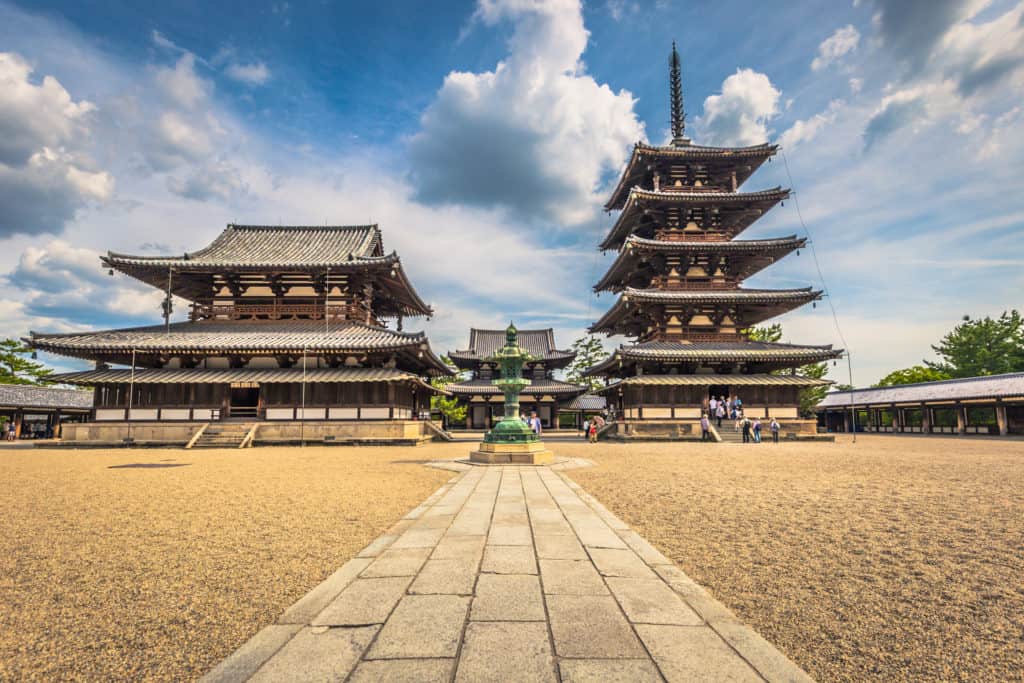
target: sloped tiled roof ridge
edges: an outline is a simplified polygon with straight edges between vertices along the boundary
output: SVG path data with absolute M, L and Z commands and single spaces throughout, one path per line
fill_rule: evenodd
M 394 253 L 385 257 L 380 229 L 377 225 L 290 226 L 240 225 L 230 224 L 208 246 L 193 252 L 187 252 L 181 256 L 145 256 L 110 252 L 102 260 L 109 265 L 139 265 L 188 267 L 207 266 L 295 265 L 324 267 L 349 263 L 355 260 L 366 261 L 394 258 Z

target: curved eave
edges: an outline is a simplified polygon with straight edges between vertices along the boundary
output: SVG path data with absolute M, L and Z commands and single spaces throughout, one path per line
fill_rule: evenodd
M 637 290 L 626 288 L 613 306 L 595 323 L 588 328 L 589 333 L 605 332 L 610 334 L 614 332 L 619 322 L 624 319 L 630 307 L 639 304 L 660 304 L 705 305 L 710 304 L 735 305 L 747 307 L 762 306 L 771 306 L 772 310 L 763 312 L 757 316 L 744 318 L 743 325 L 752 325 L 788 312 L 820 298 L 823 292 L 809 288 L 790 290 L 736 290 L 716 291 L 712 290 L 672 292 Z
M 448 351 L 447 357 L 458 367 L 465 370 L 474 370 L 487 359 L 474 352 L 462 350 L 463 351 Z M 531 357 L 531 362 L 535 361 L 544 362 L 549 369 L 558 369 L 570 363 L 575 356 L 575 352 L 569 351 L 557 350 L 540 357 Z
M 678 375 L 643 375 L 625 378 L 596 390 L 596 394 L 606 394 L 624 385 L 657 386 L 713 386 L 717 385 L 742 386 L 786 386 L 803 388 L 833 385 L 832 380 L 827 380 L 794 375 L 751 374 L 717 375 Z
M 753 174 L 761 164 L 776 153 L 780 146 L 767 143 L 741 148 L 725 148 L 694 145 L 666 146 L 656 146 L 643 143 L 636 143 L 626 166 L 617 185 L 604 207 L 607 211 L 618 209 L 625 203 L 629 188 L 633 186 L 638 178 L 644 171 L 640 164 L 647 159 L 688 160 L 752 161 L 750 170 L 737 178 L 737 183 L 741 184 Z
M 749 348 L 707 349 L 681 343 L 679 349 L 676 353 L 663 351 L 649 352 L 634 346 L 621 346 L 605 359 L 591 367 L 584 373 L 588 376 L 601 376 L 624 365 L 641 362 L 680 363 L 723 363 L 780 364 L 803 364 L 821 362 L 841 357 L 844 353 L 842 349 L 834 349 L 830 346 L 814 346 L 800 347 L 784 345 L 778 349 Z
M 285 383 L 304 383 L 308 384 L 327 383 L 377 382 L 397 383 L 404 382 L 439 394 L 450 395 L 448 391 L 431 385 L 412 373 L 395 369 L 377 368 L 327 368 L 309 369 L 305 372 L 293 368 L 263 369 L 244 368 L 232 369 L 146 369 L 114 369 L 73 372 L 54 375 L 54 379 L 60 383 L 81 386 L 93 386 L 133 382 L 137 384 L 228 384 L 236 382 L 257 382 L 262 384 Z
M 585 385 L 579 385 L 553 380 L 546 380 L 535 385 L 527 385 L 523 388 L 521 393 L 528 395 L 546 394 L 551 395 L 576 395 L 581 394 L 589 388 Z M 445 388 L 454 395 L 483 395 L 492 396 L 503 394 L 496 385 L 483 383 L 479 380 L 467 380 L 467 381 L 446 385 Z
M 651 240 L 632 236 L 627 237 L 616 259 L 602 278 L 593 288 L 595 292 L 608 291 L 618 291 L 623 288 L 623 279 L 636 270 L 637 264 L 647 255 L 659 253 L 672 254 L 717 254 L 751 255 L 751 265 L 734 276 L 739 279 L 745 279 L 795 250 L 804 247 L 807 238 L 798 238 L 794 235 L 782 238 L 766 240 L 699 241 L 683 242 Z
M 637 212 L 642 202 L 652 202 L 665 205 L 676 204 L 698 206 L 723 207 L 742 205 L 760 209 L 762 215 L 780 202 L 788 198 L 790 191 L 779 187 L 753 192 L 687 191 L 683 192 L 663 191 L 656 192 L 632 187 L 622 209 L 610 231 L 599 246 L 602 251 L 620 247 L 630 233 Z M 737 232 L 747 227 L 748 223 Z

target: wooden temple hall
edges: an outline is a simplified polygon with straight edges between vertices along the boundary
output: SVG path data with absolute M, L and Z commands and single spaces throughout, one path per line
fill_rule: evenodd
M 611 308 L 590 328 L 591 332 L 631 337 L 636 341 L 621 346 L 588 373 L 607 380 L 601 392 L 619 417 L 617 438 L 668 438 L 692 434 L 708 396 L 740 396 L 747 415 L 778 418 L 787 434 L 815 433 L 815 422 L 798 416 L 799 391 L 826 382 L 796 374 L 798 366 L 839 357 L 843 353 L 828 346 L 810 346 L 752 341 L 744 330 L 819 299 L 822 293 L 811 289 L 763 289 L 742 287 L 744 280 L 804 246 L 806 240 L 793 236 L 746 240 L 738 237 L 765 213 L 788 197 L 790 191 L 782 188 L 748 191 L 741 188 L 760 166 L 776 154 L 779 146 L 767 143 L 748 147 L 713 147 L 694 144 L 685 134 L 679 55 L 673 46 L 670 62 L 671 143 L 661 146 L 638 143 L 605 208 L 619 213 L 599 249 L 617 251 L 617 258 L 593 289 L 618 296 Z
M 111 253 L 101 259 L 111 272 L 119 271 L 165 292 L 163 325 L 67 334 L 32 333 L 27 342 L 39 350 L 92 361 L 95 369 L 54 376 L 57 382 L 94 387 L 92 422 L 65 431 L 65 438 L 117 442 L 130 433 L 133 439 L 185 443 L 195 435 L 197 423 L 252 422 L 252 440 L 289 441 L 308 438 L 344 441 L 418 442 L 431 437 L 430 425 L 417 419 L 428 411 L 430 396 L 437 391 L 425 379 L 451 374 L 422 333 L 402 331 L 405 319 L 432 315 L 408 280 L 396 253 L 385 253 L 378 226 L 285 227 L 229 225 L 208 247 L 180 255 L 153 257 Z M 170 322 L 171 294 L 189 302 L 188 321 Z
M 525 415 L 536 412 L 544 428 L 557 428 L 559 410 L 585 391 L 586 387 L 554 379 L 553 373 L 568 366 L 576 356 L 574 351 L 557 349 L 552 328 L 518 331 L 518 344 L 532 356 L 523 368 L 523 377 L 532 381 L 520 394 L 520 407 Z M 448 385 L 447 389 L 467 407 L 467 416 L 464 427 L 468 429 L 488 429 L 502 419 L 503 411 L 503 393 L 491 382 L 501 376 L 497 364 L 486 360 L 505 344 L 506 330 L 489 330 L 472 328 L 467 349 L 449 352 L 448 356 L 457 367 L 472 374 L 469 379 Z M 464 425 L 450 425 L 457 428 Z

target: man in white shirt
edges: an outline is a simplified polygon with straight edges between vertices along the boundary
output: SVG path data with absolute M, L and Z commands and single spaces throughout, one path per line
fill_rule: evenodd
M 538 436 L 541 434 L 542 428 L 541 421 L 535 412 L 533 412 L 530 417 L 529 424 L 532 429 Z

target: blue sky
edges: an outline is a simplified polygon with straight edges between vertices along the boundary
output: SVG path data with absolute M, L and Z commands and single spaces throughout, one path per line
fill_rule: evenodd
M 1024 214 L 1019 178 L 1024 170 L 1024 3 L 977 0 L 874 0 L 790 3 L 483 0 L 439 3 L 159 3 L 12 3 L 0 2 L 0 321 L 5 335 L 154 323 L 159 320 L 159 294 L 101 269 L 96 255 L 108 249 L 138 253 L 180 252 L 205 246 L 228 222 L 275 224 L 378 222 L 436 316 L 422 323 L 438 352 L 466 345 L 469 326 L 500 326 L 512 316 L 520 326 L 554 326 L 564 347 L 613 302 L 589 291 L 611 259 L 595 249 L 613 219 L 599 209 L 636 139 L 664 142 L 668 128 L 667 57 L 673 39 L 681 50 L 689 135 L 706 144 L 782 143 L 785 152 L 744 187 L 794 186 L 862 385 L 932 355 L 929 347 L 964 314 L 983 315 L 1021 306 Z M 827 304 L 781 317 L 788 341 L 840 344 Z M 822 286 L 808 251 L 759 273 L 748 286 Z M 744 237 L 805 233 L 791 200 L 762 219 Z

